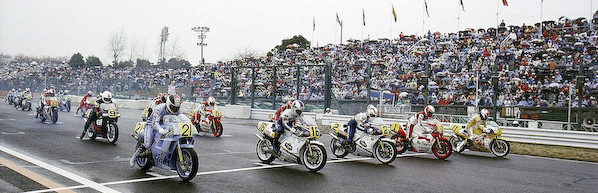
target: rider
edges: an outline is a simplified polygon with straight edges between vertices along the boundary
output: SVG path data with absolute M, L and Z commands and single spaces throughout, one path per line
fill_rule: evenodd
M 215 108 L 216 101 L 214 97 L 209 97 L 207 100 L 200 104 L 200 105 L 198 108 L 199 113 L 201 117 L 200 118 L 200 124 L 205 126 L 208 125 L 209 121 L 208 119 L 209 115 Z
M 154 107 L 162 103 L 165 103 L 168 96 L 168 94 L 166 93 L 158 93 L 157 98 L 156 96 L 153 100 L 153 103 L 151 103 L 146 116 L 151 116 L 152 112 Z
M 429 105 L 424 108 L 424 110 L 417 113 L 411 117 L 410 117 L 408 121 L 407 126 L 409 129 L 409 138 L 412 139 L 416 139 L 420 136 L 419 135 L 425 132 L 423 127 L 421 126 L 421 122 L 426 120 L 432 117 L 435 112 L 435 108 L 433 106 Z M 419 125 L 417 128 L 414 126 Z
M 459 143 L 456 150 L 459 152 L 468 141 L 472 141 L 478 136 L 474 131 L 476 129 L 477 133 L 481 133 L 482 129 L 487 127 L 486 121 L 490 114 L 490 111 L 486 109 L 481 109 L 483 110 L 480 110 L 479 114 L 471 118 L 471 119 L 466 126 L 466 132 L 468 132 L 468 139 L 463 141 L 464 142 Z
M 347 140 L 343 142 L 344 145 L 351 144 L 353 144 L 353 139 L 356 129 L 359 129 L 365 131 L 369 133 L 373 133 L 375 131 L 367 129 L 369 125 L 368 122 L 379 113 L 376 107 L 372 105 L 368 105 L 366 112 L 362 112 L 355 115 L 348 123 L 349 128 Z
M 86 101 L 88 97 L 92 97 L 93 93 L 92 91 L 88 91 L 86 95 L 84 95 L 84 97 L 82 99 L 76 112 L 77 115 L 79 111 Z
M 153 131 L 157 131 L 164 135 L 167 131 L 160 126 L 160 122 L 163 116 L 168 115 L 179 115 L 179 110 L 181 106 L 181 99 L 177 94 L 173 94 L 168 96 L 165 103 L 162 103 L 154 107 L 152 115 L 148 119 L 146 123 L 146 127 L 144 131 L 145 132 L 144 137 L 144 144 L 137 149 L 130 161 L 130 165 L 134 167 L 135 160 L 140 154 L 145 153 L 146 149 L 150 149 L 153 142 L 154 135 Z
M 109 104 L 113 103 L 112 98 L 112 93 L 109 91 L 105 91 L 99 96 L 101 96 L 100 99 L 97 100 L 93 111 L 92 110 L 84 126 L 84 129 L 80 137 L 80 139 L 83 139 L 84 136 L 88 127 L 94 122 L 92 121 L 96 121 L 98 117 L 99 109 L 100 104 L 104 103 Z M 105 122 L 102 122 L 102 130 L 104 133 L 105 126 Z
M 47 103 L 46 99 L 55 96 L 55 92 L 54 89 L 49 89 L 40 96 L 39 109 L 37 109 L 37 114 L 42 114 L 42 112 L 46 103 Z
M 276 123 L 276 131 L 275 137 L 273 140 L 273 149 L 275 153 L 278 153 L 280 144 L 279 141 L 280 135 L 285 132 L 285 129 L 290 131 L 294 133 L 298 132 L 295 127 L 295 123 L 298 122 L 302 125 L 305 125 L 306 123 L 303 118 L 303 114 L 302 113 L 305 107 L 304 102 L 298 100 L 293 101 L 290 109 L 284 110 L 279 118 Z M 301 135 L 308 131 L 301 127 Z
M 280 117 L 281 113 L 287 109 L 290 109 L 293 103 L 293 100 L 288 100 L 286 104 L 282 106 L 276 111 L 274 115 L 273 120 L 277 121 Z

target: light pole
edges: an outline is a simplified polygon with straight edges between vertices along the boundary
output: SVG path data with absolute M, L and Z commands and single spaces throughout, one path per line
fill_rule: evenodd
M 207 27 L 193 27 L 192 30 L 198 33 L 199 33 L 198 38 L 200 39 L 200 43 L 197 43 L 198 46 L 200 46 L 201 54 L 199 63 L 203 65 L 205 60 L 204 61 L 203 52 L 203 47 L 208 45 L 202 42 L 206 38 L 205 33 L 209 32 L 209 28 Z

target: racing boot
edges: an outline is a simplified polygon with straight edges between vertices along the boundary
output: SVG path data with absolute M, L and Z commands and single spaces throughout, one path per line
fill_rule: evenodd
M 467 139 L 458 144 L 455 151 L 458 152 L 462 152 L 465 145 L 465 143 L 466 145 L 469 139 Z
M 145 155 L 146 153 L 146 148 L 144 146 L 140 146 L 135 152 L 131 159 L 130 160 L 130 165 L 132 168 L 135 164 L 136 159 L 141 155 Z

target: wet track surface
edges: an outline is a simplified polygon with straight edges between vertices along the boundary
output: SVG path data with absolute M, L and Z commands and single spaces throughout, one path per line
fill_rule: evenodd
M 51 189 L 10 168 L 5 164 L 0 164 L 0 192 L 9 192 L 67 190 L 78 192 L 116 191 L 121 192 L 458 192 L 594 192 L 598 187 L 598 164 L 592 163 L 524 156 L 511 154 L 504 158 L 496 158 L 491 153 L 477 152 L 467 152 L 452 155 L 446 160 L 438 160 L 431 154 L 406 153 L 387 166 L 374 159 L 349 155 L 346 159 L 336 159 L 329 149 L 330 136 L 324 135 L 320 139 L 326 146 L 328 153 L 328 164 L 319 172 L 309 172 L 304 166 L 277 161 L 269 165 L 260 164 L 255 152 L 257 138 L 253 135 L 258 132 L 255 128 L 259 120 L 223 119 L 224 133 L 220 139 L 208 134 L 195 135 L 195 146 L 200 162 L 198 176 L 188 183 L 183 183 L 175 172 L 153 167 L 147 173 L 136 167 L 130 167 L 128 161 L 134 150 L 135 140 L 130 136 L 136 123 L 141 120 L 141 110 L 121 109 L 118 125 L 120 130 L 118 142 L 114 145 L 101 138 L 96 140 L 78 139 L 83 127 L 83 119 L 72 112 L 60 112 L 57 125 L 36 120 L 33 111 L 20 111 L 0 103 L 0 158 L 17 165 L 57 184 L 59 189 Z

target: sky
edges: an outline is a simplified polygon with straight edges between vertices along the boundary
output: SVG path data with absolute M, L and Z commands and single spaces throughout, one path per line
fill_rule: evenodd
M 264 55 L 285 39 L 300 35 L 311 41 L 313 46 L 322 46 L 328 44 L 337 44 L 341 42 L 341 28 L 336 19 L 336 14 L 343 23 L 342 34 L 342 42 L 346 43 L 347 39 L 360 39 L 397 38 L 400 32 L 407 35 L 431 32 L 451 33 L 468 28 L 487 28 L 495 26 L 503 20 L 507 25 L 528 25 L 544 20 L 556 20 L 563 15 L 572 18 L 585 17 L 589 20 L 598 8 L 598 0 L 545 0 L 508 0 L 508 6 L 502 6 L 502 0 L 462 0 L 465 11 L 461 7 L 459 0 L 427 0 L 429 18 L 425 13 L 424 0 L 377 0 L 373 1 L 345 0 L 185 0 L 169 1 L 155 0 L 0 0 L 0 53 L 14 56 L 20 54 L 37 57 L 45 56 L 70 58 L 74 53 L 81 53 L 85 59 L 91 55 L 97 56 L 106 65 L 112 61 L 109 45 L 110 38 L 113 34 L 122 32 L 126 38 L 126 49 L 119 60 L 143 58 L 155 64 L 158 60 L 160 33 L 163 27 L 169 27 L 166 57 L 178 56 L 194 65 L 199 64 L 200 52 L 198 34 L 191 29 L 195 27 L 209 27 L 210 31 L 206 34 L 204 52 L 205 63 L 214 63 L 233 59 L 236 54 L 245 50 L 252 50 Z M 393 6 L 398 18 L 395 23 L 392 12 Z M 362 25 L 364 14 L 366 26 Z

